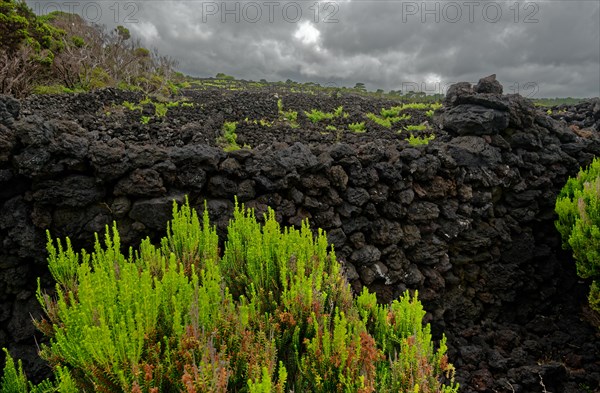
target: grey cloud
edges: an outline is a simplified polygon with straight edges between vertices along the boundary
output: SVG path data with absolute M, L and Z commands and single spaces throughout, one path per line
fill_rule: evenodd
M 369 89 L 399 90 L 409 82 L 422 87 L 436 77 L 441 79 L 440 86 L 462 80 L 473 81 L 495 72 L 507 90 L 523 92 L 523 86 L 537 85 L 536 96 L 600 96 L 600 2 L 584 0 L 564 1 L 499 2 L 433 1 L 426 2 L 345 0 L 332 2 L 300 1 L 191 1 L 174 2 L 147 1 L 131 2 L 139 6 L 135 14 L 138 23 L 126 23 L 123 16 L 128 2 L 119 2 L 122 10 L 117 21 L 109 6 L 116 4 L 112 1 L 99 2 L 104 12 L 102 22 L 112 27 L 123 24 L 144 40 L 145 45 L 156 47 L 163 53 L 178 59 L 182 71 L 198 76 L 210 76 L 223 72 L 247 79 L 312 81 L 352 86 L 357 82 L 365 82 Z M 294 36 L 301 22 L 309 22 L 321 33 L 315 45 L 303 43 Z M 302 19 L 294 20 L 296 7 L 301 6 Z M 232 13 L 223 15 L 224 3 Z M 437 11 L 426 13 L 424 8 Z M 257 18 L 256 9 L 262 13 Z

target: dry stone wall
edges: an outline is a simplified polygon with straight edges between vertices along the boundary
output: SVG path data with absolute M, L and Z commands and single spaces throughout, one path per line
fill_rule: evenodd
M 233 208 L 234 196 L 260 214 L 272 206 L 282 224 L 298 225 L 305 219 L 326 230 L 354 290 L 366 286 L 377 292 L 380 301 L 391 301 L 407 289 L 418 290 L 437 335 L 444 331 L 459 343 L 466 328 L 487 321 L 524 324 L 564 290 L 578 291 L 573 268 L 560 260 L 560 240 L 553 226 L 555 197 L 566 180 L 600 153 L 598 129 L 600 110 L 587 115 L 597 122 L 584 137 L 541 112 L 520 95 L 502 95 L 495 85 L 455 85 L 449 90 L 443 110 L 434 118 L 439 137 L 427 146 L 419 147 L 377 136 L 331 143 L 296 140 L 267 141 L 253 149 L 227 153 L 195 136 L 194 128 L 183 123 L 168 126 L 174 137 L 186 131 L 186 144 L 132 139 L 126 131 L 104 126 L 90 115 L 108 103 L 127 99 L 124 93 L 108 91 L 72 98 L 50 97 L 24 103 L 0 96 L 0 346 L 7 346 L 24 359 L 32 372 L 43 373 L 43 365 L 35 360 L 34 331 L 30 314 L 39 313 L 35 298 L 36 278 L 41 275 L 43 288 L 52 286 L 45 264 L 46 228 L 55 236 L 69 236 L 78 247 L 89 247 L 94 232 L 103 232 L 105 226 L 116 220 L 125 246 L 134 245 L 144 236 L 158 238 L 164 231 L 174 200 L 181 202 L 187 194 L 192 204 L 200 210 L 206 200 L 211 218 L 222 235 Z M 482 362 L 469 351 L 456 350 L 452 353 L 465 368 L 464 383 L 474 385 L 472 378 L 487 379 L 466 366 Z M 254 103 L 267 115 L 277 108 L 274 99 L 241 94 L 230 99 L 250 108 Z M 52 115 L 52 99 L 65 106 L 65 116 Z M 506 374 L 510 365 L 491 370 Z

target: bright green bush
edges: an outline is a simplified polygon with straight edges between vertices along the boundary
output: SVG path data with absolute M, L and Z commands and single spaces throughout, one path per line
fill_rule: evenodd
M 240 148 L 237 142 L 237 136 L 236 132 L 237 126 L 237 122 L 233 122 L 225 121 L 222 127 L 222 131 L 223 135 L 217 138 L 217 143 L 221 145 L 226 151 L 232 151 L 237 150 Z
M 392 125 L 392 122 L 389 117 L 380 117 L 372 113 L 367 113 L 366 116 L 369 119 L 382 127 L 390 129 Z
M 2 378 L 0 381 L 0 393 L 79 393 L 78 388 L 66 367 L 56 366 L 55 371 L 56 382 L 45 380 L 39 384 L 35 385 L 28 381 L 22 367 L 20 359 L 17 366 L 8 351 L 4 348 L 6 356 L 6 360 Z
M 436 135 L 432 134 L 428 136 L 420 137 L 415 137 L 412 133 L 408 139 L 407 137 L 407 140 L 411 146 L 419 146 L 428 145 L 430 141 L 434 140 Z
M 309 112 L 305 112 L 305 114 L 309 120 L 313 123 L 317 123 L 324 120 L 331 120 L 335 118 L 343 117 L 347 117 L 343 110 L 343 106 L 339 106 L 332 112 L 324 112 L 319 110 L 313 109 Z
M 365 116 L 370 120 L 383 127 L 390 129 L 394 123 L 401 121 L 408 120 L 412 117 L 410 115 L 404 114 L 400 116 L 399 113 L 401 109 L 400 107 L 394 107 L 387 109 L 381 109 L 381 116 L 371 113 L 367 113 Z
M 555 223 L 563 239 L 563 245 L 565 249 L 571 248 L 576 262 L 577 272 L 580 277 L 593 279 L 589 298 L 590 304 L 595 310 L 600 312 L 600 173 L 600 159 L 596 158 L 588 168 L 581 169 L 577 177 L 569 179 L 561 191 L 556 201 L 555 210 L 558 215 L 558 219 Z
M 167 234 L 157 247 L 145 238 L 138 251 L 123 255 L 116 225 L 106 231 L 102 245 L 97 235 L 93 253 L 74 252 L 68 239 L 54 241 L 48 233 L 49 268 L 56 281 L 56 295 L 51 297 L 38 289 L 37 296 L 47 316 L 36 324 L 50 338 L 49 345 L 42 346 L 41 355 L 56 369 L 58 392 L 73 392 L 72 385 L 80 392 L 278 392 L 456 392 L 458 387 L 453 381 L 453 367 L 447 362 L 445 338 L 435 350 L 429 327 L 422 324 L 425 312 L 415 296 L 406 295 L 389 305 L 377 305 L 376 296 L 365 290 L 354 300 L 324 233 L 319 230 L 315 236 L 305 221 L 299 230 L 279 226 L 271 209 L 265 216 L 263 225 L 259 224 L 252 210 L 236 207 L 221 254 L 216 230 L 209 223 L 206 208 L 201 220 L 187 203 L 180 208 L 174 203 L 172 220 L 168 225 Z M 28 384 L 21 369 L 8 362 L 2 383 L 2 392 L 27 392 Z
M 365 123 L 366 122 L 358 122 L 356 123 L 352 123 L 348 125 L 349 130 L 356 133 L 362 133 L 366 132 Z

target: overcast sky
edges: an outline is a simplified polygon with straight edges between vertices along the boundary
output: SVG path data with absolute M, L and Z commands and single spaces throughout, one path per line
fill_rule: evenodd
M 481 77 L 496 73 L 506 92 L 517 92 L 530 97 L 581 97 L 600 96 L 600 4 L 599 0 L 539 1 L 425 1 L 353 0 L 331 1 L 300 0 L 296 1 L 259 0 L 177 1 L 70 1 L 66 3 L 28 0 L 37 13 L 50 13 L 58 3 L 63 11 L 74 10 L 92 22 L 99 21 L 109 26 L 123 24 L 148 47 L 156 47 L 162 53 L 178 60 L 180 71 L 194 76 L 209 77 L 221 72 L 245 79 L 312 81 L 326 85 L 351 86 L 358 82 L 364 83 L 369 90 L 408 90 L 443 93 L 450 83 L 461 81 L 475 82 Z

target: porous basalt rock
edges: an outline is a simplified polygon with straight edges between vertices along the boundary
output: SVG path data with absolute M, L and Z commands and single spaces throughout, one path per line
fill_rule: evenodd
M 32 377 L 41 376 L 40 364 L 33 356 L 34 340 L 28 313 L 36 313 L 34 290 L 39 275 L 45 288 L 52 286 L 45 264 L 44 248 L 46 228 L 55 236 L 70 236 L 76 247 L 89 247 L 94 233 L 116 220 L 124 247 L 135 246 L 142 237 L 159 238 L 164 232 L 174 199 L 180 203 L 187 194 L 192 205 L 200 210 L 206 205 L 219 234 L 223 235 L 233 208 L 234 195 L 260 215 L 272 206 L 282 224 L 300 225 L 306 219 L 326 230 L 355 292 L 365 285 L 378 293 L 380 301 L 388 302 L 407 290 L 419 290 L 435 335 L 445 331 L 464 391 L 505 391 L 510 383 L 517 391 L 539 391 L 539 374 L 550 391 L 572 391 L 574 385 L 600 386 L 600 343 L 593 339 L 595 331 L 578 317 L 585 300 L 585 285 L 579 283 L 568 255 L 560 250 L 560 238 L 553 225 L 554 198 L 567 179 L 600 152 L 600 140 L 596 127 L 600 105 L 594 101 L 572 109 L 592 131 L 583 138 L 564 122 L 550 118 L 519 95 L 503 95 L 494 77 L 482 79 L 474 89 L 469 83 L 453 84 L 433 122 L 438 137 L 427 146 L 413 148 L 389 130 L 375 128 L 367 133 L 324 134 L 306 122 L 298 129 L 278 121 L 277 97 L 266 91 L 231 92 L 190 90 L 184 93 L 203 110 L 172 107 L 166 118 L 141 126 L 137 112 L 103 116 L 103 107 L 140 98 L 131 93 L 108 90 L 77 96 L 34 97 L 20 102 L 0 96 L 0 345 L 23 357 Z M 334 97 L 281 93 L 286 107 L 300 113 L 315 108 L 330 112 L 342 104 L 351 117 L 347 121 L 358 121 L 366 110 L 375 113 L 395 102 L 351 96 Z M 239 144 L 248 143 L 254 148 L 227 153 L 214 144 L 223 121 L 238 121 L 243 118 L 272 120 L 273 127 L 259 129 L 250 123 L 237 129 Z M 564 361 L 586 372 L 566 373 L 552 362 Z

